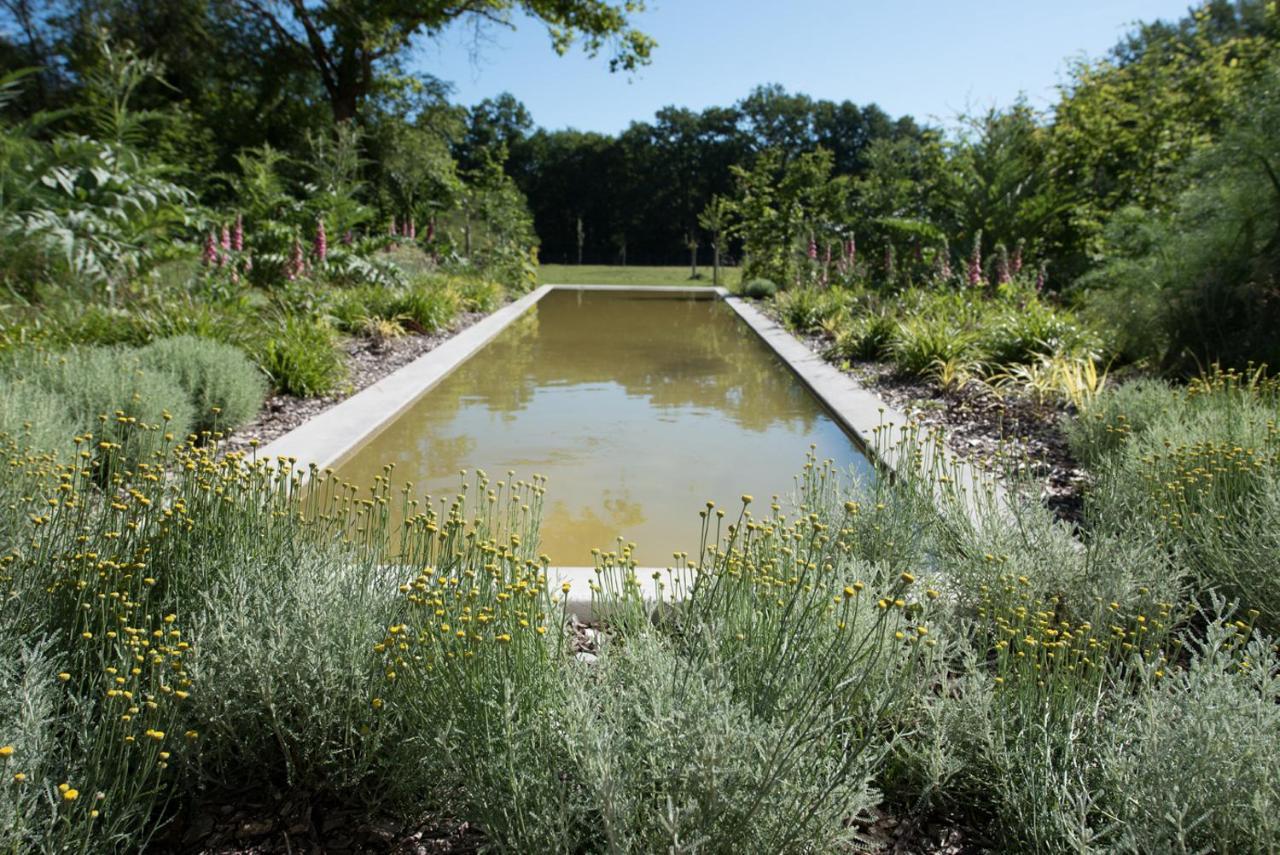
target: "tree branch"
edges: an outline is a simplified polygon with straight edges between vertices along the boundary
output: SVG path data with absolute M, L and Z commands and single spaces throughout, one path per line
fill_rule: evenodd
M 303 0 L 290 0 L 294 15 L 302 25 L 306 33 L 312 56 L 325 81 L 326 88 L 335 92 L 339 82 L 335 73 L 333 63 L 323 36 L 315 24 L 305 6 Z

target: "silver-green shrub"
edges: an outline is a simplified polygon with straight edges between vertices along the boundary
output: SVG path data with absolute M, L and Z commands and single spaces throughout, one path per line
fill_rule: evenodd
M 1280 835 L 1280 670 L 1275 640 L 1251 633 L 1246 620 L 1212 619 L 1202 637 L 1188 638 L 1189 658 L 1185 668 L 1170 669 L 1158 678 L 1150 678 L 1124 712 L 1106 722 L 1107 742 L 1098 759 L 1104 810 L 1113 821 L 1112 850 L 1137 852 L 1274 852 Z
M 192 406 L 184 389 L 168 371 L 146 366 L 135 350 L 122 347 L 86 347 L 71 349 L 63 353 L 24 354 L 9 365 L 10 377 L 20 377 L 27 383 L 55 394 L 65 406 L 66 415 L 80 433 L 92 433 L 95 443 L 111 443 L 113 454 L 101 461 L 110 468 L 130 467 L 153 458 L 176 440 L 183 438 L 192 430 L 195 420 Z
M 80 431 L 80 427 L 72 418 L 67 404 L 57 393 L 41 387 L 31 378 L 0 376 L 0 433 L 14 437 L 22 447 L 47 452 L 57 451 L 65 453 L 73 449 L 72 438 Z
M 188 335 L 156 340 L 140 350 L 139 357 L 144 366 L 171 374 L 186 392 L 194 412 L 193 430 L 198 432 L 219 430 L 230 431 L 252 419 L 261 407 L 267 389 L 262 373 L 239 348 L 219 342 Z

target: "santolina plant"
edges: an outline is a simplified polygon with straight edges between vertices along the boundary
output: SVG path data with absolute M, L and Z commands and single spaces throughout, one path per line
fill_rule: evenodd
M 555 585 L 537 543 L 545 481 L 467 473 L 455 499 L 420 497 L 388 467 L 372 485 L 345 484 L 328 472 L 173 438 L 144 460 L 116 456 L 113 440 L 82 433 L 61 453 L 31 453 L 7 439 L 0 488 L 0 582 L 0 759 L 8 798 L 0 804 L 0 840 L 6 848 L 84 851 L 142 847 L 176 808 L 198 797 L 197 781 L 217 789 L 274 788 L 323 806 L 445 815 L 477 824 L 492 847 L 510 851 L 657 851 L 697 839 L 719 851 L 827 851 L 857 842 L 874 809 L 958 818 L 1005 849 L 1048 851 L 1180 848 L 1235 851 L 1273 845 L 1280 749 L 1262 737 L 1276 720 L 1278 669 L 1274 642 L 1258 629 L 1263 613 L 1204 598 L 1203 612 L 1186 595 L 1177 549 L 1099 525 L 1080 542 L 1034 503 L 962 472 L 934 437 L 902 425 L 876 431 L 877 450 L 900 461 L 896 474 L 852 490 L 842 474 L 810 457 L 790 498 L 744 496 L 727 509 L 710 500 L 701 515 L 701 548 L 643 580 L 627 542 L 600 549 L 592 579 Z M 563 610 L 573 583 L 588 586 L 601 619 L 594 661 L 583 661 Z M 1243 782 L 1211 766 L 1247 743 L 1253 759 Z M 1171 751 L 1179 739 L 1210 740 L 1210 751 Z M 1213 387 L 1195 393 L 1249 399 L 1259 393 Z

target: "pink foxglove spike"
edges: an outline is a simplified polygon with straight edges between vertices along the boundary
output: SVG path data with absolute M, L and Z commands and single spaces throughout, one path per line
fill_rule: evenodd
M 202 255 L 202 263 L 206 266 L 211 266 L 217 263 L 218 256 L 217 243 L 214 232 L 210 231 L 206 236 L 204 243 Z
M 978 287 L 983 283 L 981 245 L 981 232 L 979 231 L 975 236 L 971 255 L 969 260 L 968 273 L 968 282 L 971 287 Z
M 327 237 L 324 224 L 323 219 L 318 219 L 313 246 L 314 255 L 318 262 L 322 263 L 326 260 L 328 247 Z

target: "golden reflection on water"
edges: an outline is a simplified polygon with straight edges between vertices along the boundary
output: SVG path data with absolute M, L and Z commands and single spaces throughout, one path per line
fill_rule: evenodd
M 849 437 L 754 332 L 720 301 L 658 292 L 556 291 L 547 295 L 338 467 L 339 476 L 359 485 L 370 485 L 386 463 L 394 463 L 393 487 L 412 481 L 415 494 L 444 498 L 457 493 L 461 470 L 483 469 L 498 480 L 510 469 L 525 479 L 536 473 L 548 478 L 541 548 L 557 566 L 591 564 L 590 548 L 615 549 L 617 536 L 638 544 L 635 555 L 640 564 L 668 565 L 673 550 L 697 551 L 700 511 L 708 499 L 733 506 L 743 492 L 762 498 L 789 494 L 811 443 L 842 470 L 870 479 L 869 464 Z

